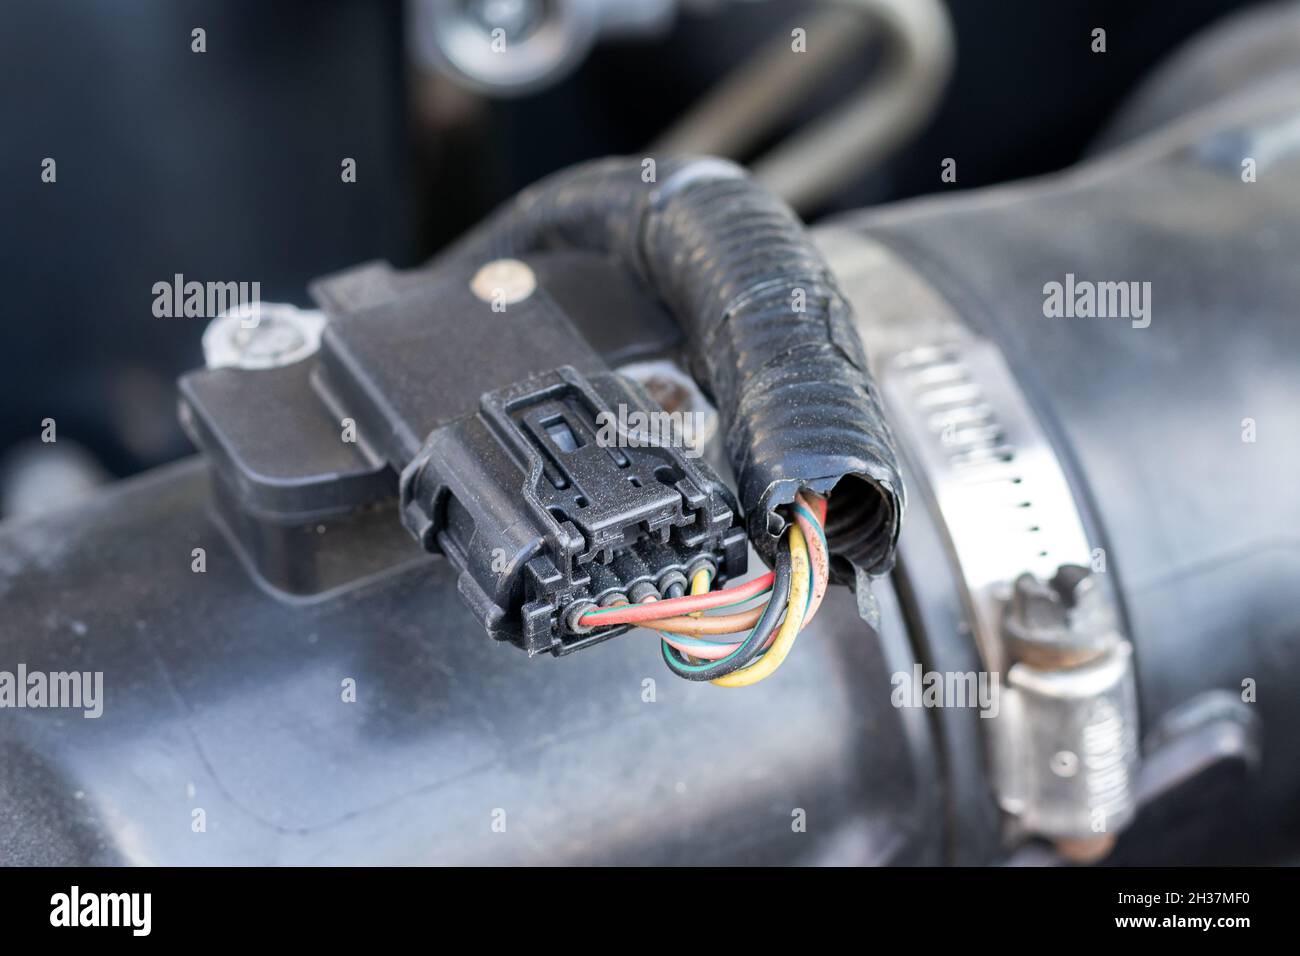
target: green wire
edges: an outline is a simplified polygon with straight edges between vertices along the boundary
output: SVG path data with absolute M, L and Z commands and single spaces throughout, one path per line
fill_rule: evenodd
M 672 669 L 695 673 L 723 664 L 741 652 L 757 627 L 757 624 L 732 653 L 723 658 L 694 665 L 680 663 L 669 656 L 665 658 Z M 796 503 L 795 510 L 802 513 L 816 531 L 826 552 L 829 550 L 821 524 L 806 508 Z M 805 619 L 811 604 L 813 589 L 810 585 L 808 589 L 803 615 Z M 668 643 L 662 639 L 670 636 L 660 631 L 662 643 Z M 770 593 L 770 587 L 763 593 Z M 743 604 L 749 602 L 743 601 L 736 604 Z M 723 605 L 727 607 L 736 605 Z

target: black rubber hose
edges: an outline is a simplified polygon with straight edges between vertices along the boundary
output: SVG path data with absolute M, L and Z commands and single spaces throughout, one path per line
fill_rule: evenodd
M 832 555 L 876 575 L 891 569 L 905 502 L 895 449 L 846 299 L 796 214 L 733 163 L 712 158 L 673 158 L 649 165 L 650 160 L 615 158 L 586 163 L 546 178 L 518 195 L 434 263 L 472 267 L 492 259 L 556 249 L 579 249 L 613 255 L 629 266 L 666 305 L 686 331 L 694 357 L 694 373 L 716 401 L 725 427 L 728 456 L 736 474 L 750 539 L 770 566 L 786 522 L 775 509 L 791 502 L 802 487 L 834 495 L 827 524 Z

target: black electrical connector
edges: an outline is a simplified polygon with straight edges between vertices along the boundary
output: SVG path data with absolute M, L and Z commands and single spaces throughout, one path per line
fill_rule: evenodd
M 694 571 L 706 566 L 720 581 L 744 572 L 748 545 L 729 489 L 680 443 L 646 445 L 635 435 L 618 435 L 609 423 L 619 419 L 618 407 L 648 410 L 648 399 L 623 378 L 607 372 L 588 379 L 570 367 L 563 367 L 483 395 L 477 413 L 435 430 L 401 477 L 402 520 L 427 549 L 445 553 L 462 572 L 459 590 L 492 637 L 513 641 L 530 653 L 568 653 L 627 630 L 623 627 L 593 631 L 576 623 L 582 612 L 603 604 L 666 596 L 671 584 L 685 585 Z

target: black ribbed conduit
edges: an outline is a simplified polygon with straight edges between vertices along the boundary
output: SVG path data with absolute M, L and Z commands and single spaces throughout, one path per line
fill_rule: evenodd
M 770 565 L 785 522 L 774 509 L 791 501 L 802 486 L 825 494 L 835 487 L 827 525 L 831 554 L 875 575 L 891 569 L 905 500 L 895 449 L 847 302 L 800 220 L 787 205 L 753 181 L 740 167 L 725 160 L 683 157 L 658 161 L 650 183 L 645 159 L 613 158 L 582 164 L 547 178 L 520 193 L 437 261 L 439 267 L 452 262 L 471 267 L 493 259 L 557 249 L 579 249 L 613 255 L 629 266 L 668 307 L 689 337 L 697 377 L 718 405 L 751 541 Z

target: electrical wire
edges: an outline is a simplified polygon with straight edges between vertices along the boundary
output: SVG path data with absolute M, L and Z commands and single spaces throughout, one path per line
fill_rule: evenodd
M 827 510 L 827 499 L 802 490 L 794 500 L 783 547 L 777 552 L 777 570 L 733 587 L 711 592 L 712 572 L 704 567 L 691 576 L 689 596 L 680 596 L 680 584 L 664 600 L 653 596 L 634 606 L 625 602 L 585 613 L 580 622 L 590 626 L 637 625 L 658 630 L 664 660 L 674 673 L 688 680 L 713 682 L 723 686 L 750 686 L 772 675 L 788 655 L 799 632 L 812 620 L 821 604 L 829 583 L 829 550 L 824 529 Z M 741 610 L 732 610 L 764 597 L 766 603 Z
M 790 551 L 783 549 L 778 552 L 771 597 L 761 618 L 740 645 L 712 664 L 694 663 L 684 659 L 665 634 L 661 644 L 661 652 L 669 668 L 677 675 L 693 681 L 708 681 L 731 673 L 750 663 L 763 652 L 768 638 L 772 635 L 786 610 L 791 590 L 792 560 Z
M 758 596 L 772 586 L 775 574 L 769 572 L 748 582 L 725 590 L 658 601 L 652 604 L 621 605 L 589 611 L 578 619 L 582 625 L 598 627 L 619 624 L 639 624 L 667 616 L 707 610 L 729 605 Z
M 743 615 L 715 615 L 709 618 L 661 619 L 653 623 L 663 642 L 664 657 L 673 671 L 692 680 L 716 680 L 732 672 L 751 670 L 751 663 L 771 652 L 780 634 L 772 631 L 758 643 L 752 632 L 740 645 L 707 639 L 709 635 L 725 632 L 729 627 L 753 622 L 757 609 Z M 793 512 L 809 570 L 805 576 L 809 580 L 798 619 L 797 633 L 812 620 L 826 593 L 829 576 L 829 551 L 822 525 L 826 519 L 826 499 L 802 492 L 795 500 Z M 782 625 L 787 637 L 782 651 L 766 666 L 743 679 L 738 678 L 722 685 L 749 685 L 770 676 L 787 656 L 794 639 Z M 704 585 L 698 574 L 692 582 L 694 593 Z M 785 623 L 792 619 L 788 607 L 783 611 Z M 708 627 L 690 627 L 693 621 Z
M 758 607 L 743 612 L 721 616 L 681 617 L 672 617 L 650 622 L 649 626 L 661 631 L 690 636 L 734 634 L 756 625 L 766 607 Z
M 795 514 L 807 541 L 813 573 L 814 589 L 804 626 L 812 619 L 824 596 L 829 579 L 829 555 L 822 523 L 825 513 L 825 500 L 818 498 L 817 504 L 802 494 L 796 499 Z M 667 619 L 654 622 L 652 626 L 661 631 L 697 637 L 713 634 L 724 634 L 742 630 L 752 625 L 756 617 L 751 611 L 743 615 L 733 615 L 728 618 L 716 617 L 708 618 L 708 628 L 691 627 L 689 621 L 677 619 Z M 730 629 L 723 626 L 724 619 L 737 625 Z M 701 583 L 697 574 L 693 587 Z
M 811 597 L 807 552 L 802 533 L 796 525 L 789 529 L 790 549 L 780 552 L 778 560 L 779 572 L 789 566 L 791 591 L 780 630 L 773 639 L 752 633 L 741 649 L 723 658 L 720 664 L 683 666 L 671 652 L 667 639 L 663 648 L 665 659 L 674 671 L 693 680 L 708 680 L 720 686 L 749 686 L 771 675 L 785 658 L 805 618 Z M 765 665 L 760 666 L 779 647 L 779 656 Z M 775 620 L 778 615 L 773 614 L 770 619 Z
M 820 606 L 825 595 L 829 582 L 830 569 L 829 564 L 829 548 L 823 527 L 825 512 L 825 500 L 821 499 L 820 511 L 816 516 L 810 512 L 810 502 L 801 494 L 797 499 L 795 509 L 795 517 L 808 545 L 813 579 L 813 591 L 811 601 L 804 624 L 804 628 L 810 623 Z
M 783 663 L 803 626 L 811 596 L 808 553 L 804 536 L 797 522 L 789 529 L 790 551 L 793 567 L 789 609 L 780 630 L 770 648 L 750 666 L 711 680 L 716 686 L 741 687 L 751 686 L 768 677 Z
M 708 567 L 704 567 L 697 571 L 693 577 L 691 583 L 691 595 L 697 595 L 707 593 L 711 585 L 711 573 Z

